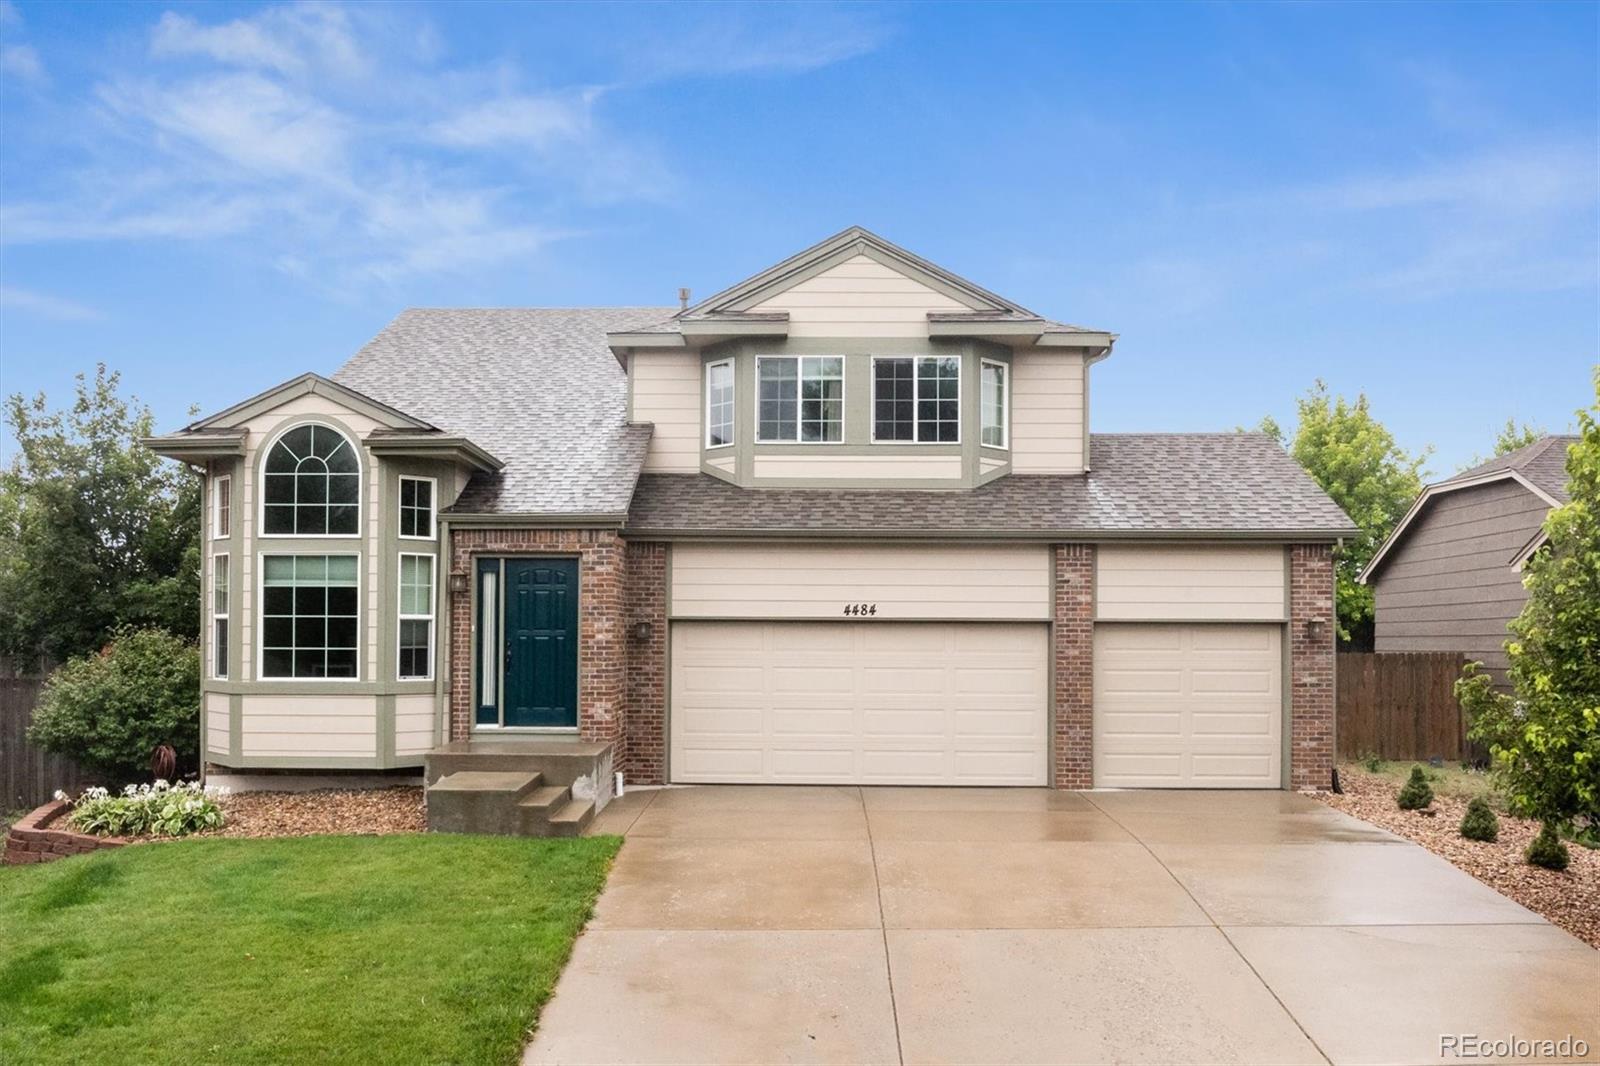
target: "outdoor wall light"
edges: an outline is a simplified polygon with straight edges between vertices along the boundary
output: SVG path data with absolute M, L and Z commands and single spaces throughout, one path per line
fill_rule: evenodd
M 631 628 L 631 634 L 634 640 L 641 643 L 647 642 L 651 639 L 653 632 L 653 624 L 649 621 L 638 621 L 633 624 Z
M 453 594 L 464 594 L 468 592 L 470 587 L 469 580 L 469 575 L 462 573 L 454 573 L 449 576 L 449 591 Z
M 1306 631 L 1308 640 L 1315 642 L 1321 642 L 1326 632 L 1326 620 L 1319 618 L 1311 618 L 1306 621 Z

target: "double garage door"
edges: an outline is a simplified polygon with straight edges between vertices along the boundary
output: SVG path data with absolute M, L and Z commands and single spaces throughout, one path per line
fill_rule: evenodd
M 820 551 L 778 556 L 775 549 L 695 551 L 674 547 L 670 650 L 669 777 L 680 783 L 820 783 L 1041 786 L 1049 783 L 1051 717 L 1048 580 L 1037 560 L 996 548 L 977 559 L 945 558 L 946 553 L 876 558 L 858 550 L 841 561 Z M 1106 593 L 1094 631 L 1094 774 L 1097 787 L 1280 787 L 1283 712 L 1282 623 L 1130 621 L 1116 604 L 1115 579 L 1103 569 Z M 937 621 L 941 595 L 952 600 L 951 611 L 998 604 L 996 620 Z M 869 620 L 816 618 L 848 598 L 872 602 L 881 613 Z M 967 590 L 939 574 L 984 574 L 991 587 Z M 1239 576 L 1225 573 L 1215 585 L 1235 597 Z M 767 618 L 726 618 L 742 611 L 767 613 Z M 853 595 L 880 574 L 866 595 Z

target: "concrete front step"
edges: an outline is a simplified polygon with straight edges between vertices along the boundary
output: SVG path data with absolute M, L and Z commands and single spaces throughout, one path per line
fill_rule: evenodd
M 555 837 L 578 837 L 594 818 L 596 813 L 593 801 L 587 800 L 571 799 L 551 816 L 548 821 L 549 831 L 547 835 Z
M 542 774 L 510 771 L 459 771 L 441 777 L 427 790 L 426 799 L 429 829 L 436 832 L 518 835 L 523 831 L 519 802 L 525 796 L 539 789 L 543 783 Z

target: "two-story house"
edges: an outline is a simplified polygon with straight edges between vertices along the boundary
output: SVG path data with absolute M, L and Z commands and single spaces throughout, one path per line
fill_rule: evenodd
M 1333 544 L 1352 524 L 1276 444 L 1258 434 L 1091 434 L 1091 372 L 1113 352 L 1114 334 L 1050 321 L 859 228 L 851 228 L 688 308 L 407 310 L 327 380 L 311 373 L 149 443 L 162 454 L 202 467 L 206 482 L 204 754 L 218 768 L 366 769 L 419 766 L 428 752 L 494 741 L 585 745 L 635 783 L 787 782 L 970 785 L 1323 788 L 1333 762 Z

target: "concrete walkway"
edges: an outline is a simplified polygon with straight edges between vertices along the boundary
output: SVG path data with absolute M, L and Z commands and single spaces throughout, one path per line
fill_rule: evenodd
M 1282 793 L 1153 792 L 724 786 L 640 792 L 605 811 L 595 830 L 626 833 L 627 844 L 524 1059 L 528 1063 L 1441 1062 L 1441 1037 L 1586 1039 L 1591 1060 L 1600 1060 L 1600 954 L 1419 847 L 1303 797 Z

